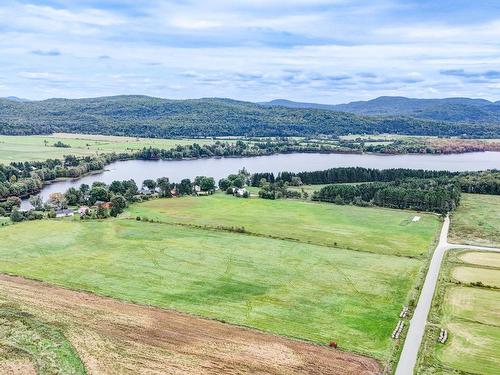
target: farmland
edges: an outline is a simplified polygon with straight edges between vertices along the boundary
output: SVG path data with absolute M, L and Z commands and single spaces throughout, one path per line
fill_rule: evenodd
M 30 374 L 35 373 L 48 374 L 86 374 L 85 368 L 74 348 L 64 335 L 54 325 L 46 324 L 33 316 L 10 306 L 12 299 L 9 298 L 8 304 L 4 304 L 4 299 L 0 296 L 0 374 Z M 2 295 L 6 291 L 2 285 Z
M 305 367 L 310 374 L 320 375 L 349 374 L 380 374 L 379 364 L 372 359 L 280 337 L 166 310 L 136 305 L 90 294 L 73 291 L 26 279 L 0 275 L 0 305 L 6 301 L 22 309 L 32 322 L 36 322 L 38 336 L 33 335 L 33 329 L 16 330 L 17 336 L 40 337 L 39 351 L 30 351 L 31 356 L 22 351 L 3 346 L 0 350 L 0 374 L 34 374 L 38 365 L 42 374 L 57 374 L 60 369 L 65 374 L 166 374 L 244 374 L 267 373 L 278 374 L 301 373 Z M 67 341 L 61 341 L 61 337 L 68 337 L 78 354 L 68 350 Z M 57 351 L 65 354 L 63 363 L 58 361 Z M 81 361 L 85 364 L 86 373 L 81 371 Z M 16 323 L 15 316 L 9 320 Z M 47 364 L 57 365 L 47 368 Z M 2 319 L 2 328 L 6 327 Z M 41 334 L 49 332 L 51 336 Z
M 496 253 L 468 252 L 461 252 L 451 251 L 441 275 L 440 285 L 434 298 L 430 321 L 423 346 L 419 374 L 449 373 L 453 372 L 479 374 L 497 374 L 499 369 L 498 365 L 500 358 L 500 292 L 497 288 L 500 284 L 500 254 Z M 444 344 L 437 343 L 437 337 L 440 326 L 448 330 L 448 341 Z
M 45 160 L 49 158 L 61 158 L 65 155 L 86 156 L 114 152 L 126 152 L 135 150 L 139 150 L 145 147 L 153 147 L 169 149 L 178 145 L 185 145 L 195 143 L 203 144 L 213 142 L 208 139 L 152 139 L 128 137 L 58 133 L 53 135 L 17 136 L 0 135 L 0 163 L 7 164 L 14 161 L 38 161 Z M 70 148 L 58 147 L 54 147 L 54 144 L 59 141 L 70 146 Z
M 169 200 L 155 200 L 133 206 L 128 213 L 130 217 L 142 216 L 171 223 L 180 223 L 214 227 L 220 226 L 231 227 L 244 227 L 246 231 L 320 245 L 392 255 L 420 256 L 427 254 L 440 224 L 436 216 L 428 214 L 418 214 L 422 220 L 412 223 L 414 212 L 389 209 L 356 207 L 288 200 L 274 201 L 259 199 L 240 200 L 223 194 L 217 194 L 207 199 L 191 197 Z
M 450 238 L 450 242 L 486 246 L 500 246 L 500 196 L 476 194 L 462 194 L 461 203 L 451 218 Z
M 383 358 L 388 356 L 391 344 L 389 334 L 413 284 L 421 262 L 412 259 L 326 248 L 305 244 L 161 224 L 145 223 L 128 220 L 112 220 L 105 222 L 54 222 L 48 221 L 10 226 L 2 229 L 5 242 L 17 241 L 15 249 L 9 246 L 0 248 L 0 271 L 46 281 L 55 284 L 139 303 L 164 307 L 261 329 L 283 335 L 301 338 L 324 344 L 333 338 L 341 343 L 344 349 Z M 49 235 L 55 230 L 60 235 L 54 236 Z
M 391 255 L 388 246 L 406 241 L 428 251 L 440 221 L 430 214 L 412 226 L 423 225 L 418 231 L 400 223 L 415 213 L 367 208 L 351 213 L 360 217 L 381 214 L 385 221 L 385 247 L 378 247 L 373 238 L 378 232 L 376 221 L 372 223 L 373 231 L 366 230 L 366 221 L 343 223 L 340 215 L 322 209 L 333 205 L 310 203 L 297 207 L 294 201 L 273 202 L 275 209 L 266 213 L 278 212 L 290 218 L 287 229 L 284 221 L 270 232 L 265 223 L 248 228 L 254 233 L 234 233 L 226 229 L 222 216 L 214 217 L 215 209 L 198 212 L 210 226 L 196 227 L 176 219 L 163 223 L 134 220 L 139 210 L 151 220 L 155 209 L 161 218 L 163 208 L 171 204 L 177 207 L 193 205 L 191 197 L 154 201 L 134 206 L 121 218 L 102 221 L 50 220 L 23 223 L 0 228 L 5 244 L 17 243 L 15 247 L 0 245 L 0 272 L 22 276 L 126 301 L 172 309 L 277 334 L 325 344 L 334 339 L 345 350 L 373 357 L 383 362 L 390 359 L 394 344 L 389 335 L 397 322 L 401 307 L 414 297 L 414 289 L 423 260 Z M 358 238 L 356 252 L 343 248 L 341 239 L 337 247 L 314 242 L 311 237 L 300 238 L 310 229 L 298 225 L 319 214 L 346 238 L 352 236 Z M 204 206 L 212 202 L 241 212 L 247 223 L 256 222 L 267 206 L 259 206 L 265 200 L 232 198 L 222 194 L 198 199 Z M 335 206 L 345 215 L 356 207 Z M 411 255 L 410 244 L 396 250 Z M 401 226 L 411 233 L 405 236 L 397 229 Z M 305 216 L 294 219 L 301 206 Z M 288 240 L 281 238 L 295 233 L 296 238 Z M 336 220 L 346 227 L 335 227 Z

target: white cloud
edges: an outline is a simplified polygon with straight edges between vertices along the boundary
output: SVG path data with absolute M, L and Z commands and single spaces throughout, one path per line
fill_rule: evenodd
M 392 12 L 404 10 L 407 3 L 390 0 L 370 2 L 359 0 L 274 0 L 212 1 L 191 0 L 179 2 L 152 1 L 134 11 L 114 9 L 109 5 L 104 9 L 89 8 L 86 2 L 67 2 L 65 9 L 11 1 L 8 6 L 0 4 L 0 21 L 3 29 L 0 41 L 0 80 L 16 91 L 17 96 L 79 96 L 132 93 L 180 97 L 211 96 L 231 96 L 242 99 L 261 100 L 293 95 L 295 99 L 337 102 L 386 94 L 425 96 L 474 95 L 479 91 L 492 98 L 499 93 L 496 82 L 465 82 L 463 77 L 441 75 L 441 70 L 489 71 L 500 67 L 500 21 L 492 18 L 481 22 L 462 23 L 446 18 L 438 21 L 424 17 L 406 20 Z M 57 58 L 47 58 L 47 51 L 63 51 Z M 137 8 L 140 3 L 128 2 Z

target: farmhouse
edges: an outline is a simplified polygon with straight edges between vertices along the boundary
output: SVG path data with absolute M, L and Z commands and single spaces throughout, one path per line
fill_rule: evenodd
M 194 191 L 197 196 L 207 196 L 211 194 L 213 192 L 209 191 L 202 190 L 200 186 L 198 185 L 194 185 L 193 188 Z
M 56 218 L 58 218 L 72 216 L 74 215 L 74 212 L 72 210 L 68 209 L 61 209 L 56 211 Z

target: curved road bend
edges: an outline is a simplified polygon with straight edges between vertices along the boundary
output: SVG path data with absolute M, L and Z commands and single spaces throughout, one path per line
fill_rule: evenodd
M 448 249 L 465 249 L 491 251 L 500 252 L 500 248 L 451 244 L 447 242 L 450 221 L 448 215 L 444 221 L 440 235 L 439 242 L 433 254 L 420 296 L 412 318 L 410 321 L 409 328 L 400 358 L 395 373 L 397 375 L 413 375 L 414 369 L 417 359 L 418 352 L 423 338 L 424 332 L 434 293 L 437 283 L 444 254 Z

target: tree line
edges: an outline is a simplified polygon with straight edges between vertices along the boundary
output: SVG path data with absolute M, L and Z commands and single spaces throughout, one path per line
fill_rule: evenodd
M 378 169 L 359 167 L 338 167 L 325 170 L 306 172 L 279 172 L 275 177 L 274 173 L 267 172 L 261 173 L 253 173 L 251 182 L 252 186 L 259 186 L 260 182 L 263 178 L 269 182 L 279 181 L 290 182 L 295 178 L 299 178 L 302 183 L 308 185 L 363 182 L 382 181 L 392 181 L 405 178 L 435 178 L 445 176 L 453 176 L 458 174 L 456 172 L 442 171 L 433 171 L 418 169 L 394 168 L 396 169 Z
M 280 137 L 275 140 L 262 142 L 257 141 L 247 142 L 240 140 L 233 143 L 217 141 L 211 144 L 207 144 L 201 145 L 196 143 L 189 145 L 179 145 L 171 149 L 163 149 L 148 147 L 134 153 L 132 157 L 145 160 L 175 160 L 187 158 L 226 157 L 242 157 L 272 155 L 272 154 L 297 152 L 308 153 L 359 153 L 359 149 L 354 149 L 332 145 L 303 142 L 285 137 Z
M 460 188 L 448 178 L 439 178 L 435 179 L 411 179 L 388 182 L 378 182 L 366 184 L 352 185 L 328 185 L 313 193 L 312 200 L 336 203 L 337 204 L 352 204 L 362 206 L 374 205 L 384 207 L 434 212 L 442 214 L 452 211 L 459 205 L 460 199 Z
M 13 196 L 18 197 L 24 197 L 38 193 L 42 188 L 44 183 L 52 181 L 58 178 L 77 178 L 94 171 L 100 171 L 108 164 L 114 161 L 124 158 L 129 158 L 128 154 L 107 154 L 97 157 L 88 156 L 79 158 L 73 155 L 65 156 L 63 160 L 57 159 L 48 159 L 44 161 L 18 162 L 13 162 L 9 165 L 0 164 L 0 200 L 4 200 L 9 197 Z
M 251 178 L 251 186 L 261 186 L 263 180 L 272 183 L 281 181 L 296 185 L 298 180 L 302 184 L 312 185 L 369 182 L 388 182 L 402 180 L 411 178 L 420 179 L 447 179 L 451 182 L 457 184 L 462 192 L 471 193 L 491 194 L 495 195 L 500 194 L 500 171 L 496 170 L 473 172 L 456 172 L 444 171 L 418 170 L 401 168 L 381 170 L 377 169 L 358 167 L 341 167 L 318 171 L 293 173 L 295 172 L 281 172 L 276 175 L 270 172 L 254 173 Z

